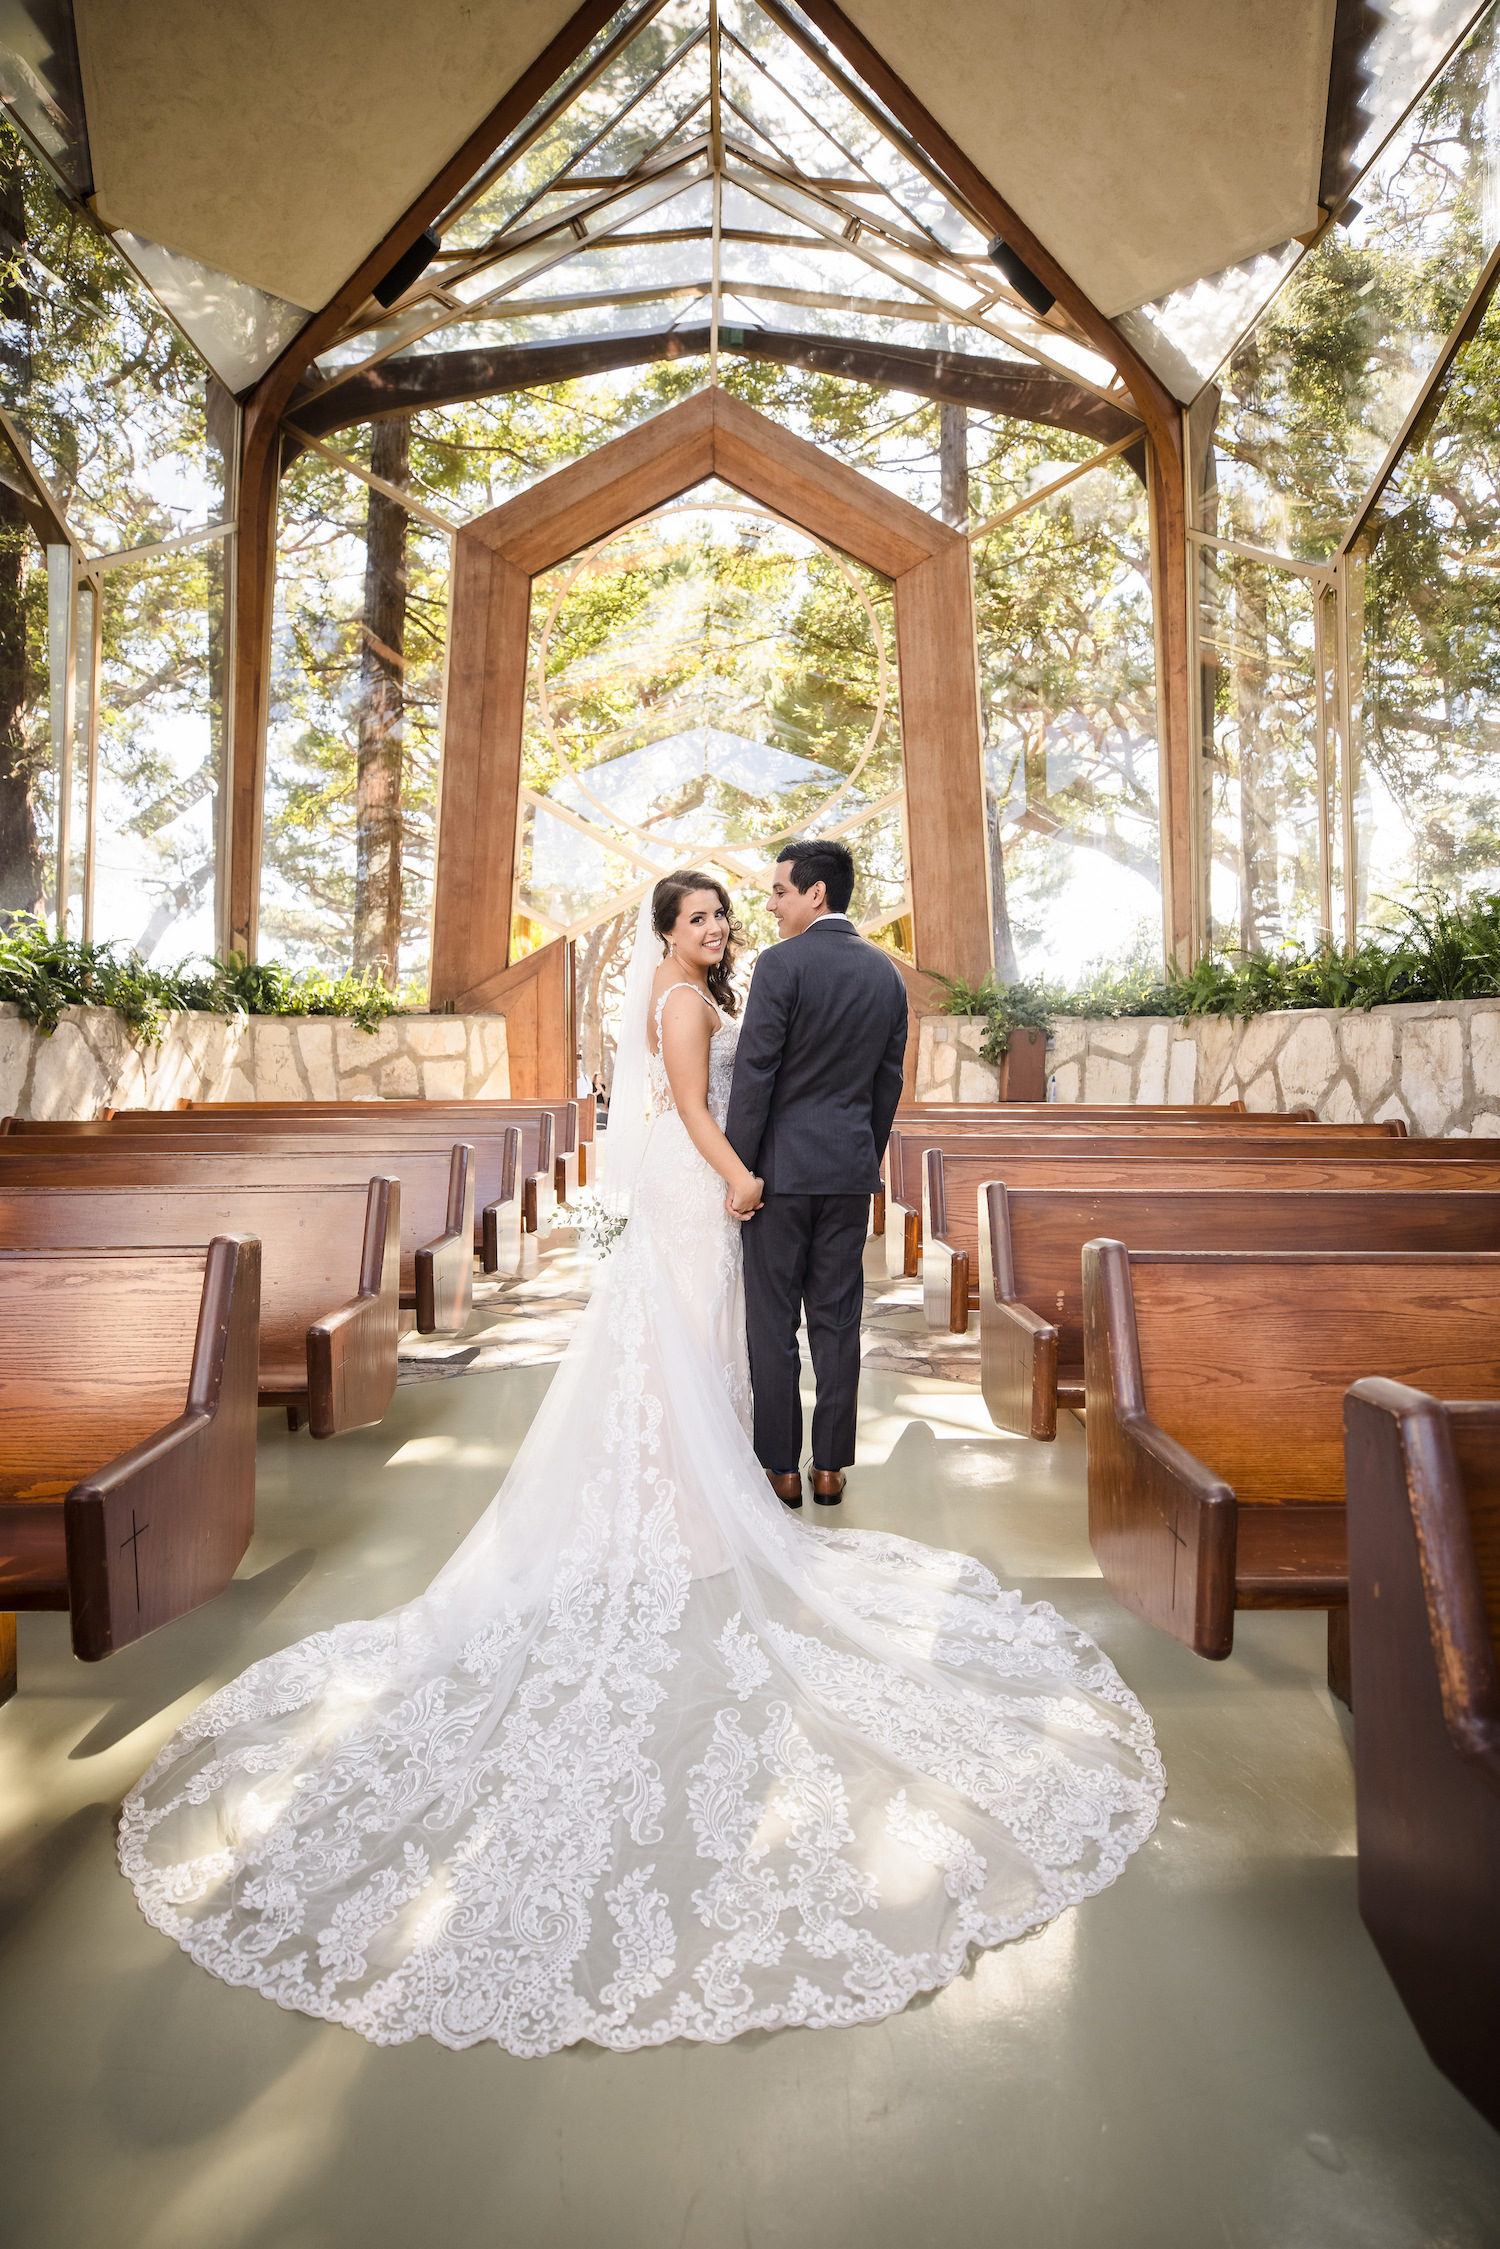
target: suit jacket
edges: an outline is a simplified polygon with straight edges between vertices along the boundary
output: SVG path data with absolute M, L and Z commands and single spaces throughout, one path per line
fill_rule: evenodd
M 755 966 L 736 1055 L 725 1133 L 740 1159 L 765 1182 L 767 1192 L 810 1194 L 869 1194 L 880 1188 L 879 1166 L 900 1098 L 908 1019 L 905 984 L 895 964 L 844 920 L 821 917 L 800 934 L 762 952 Z

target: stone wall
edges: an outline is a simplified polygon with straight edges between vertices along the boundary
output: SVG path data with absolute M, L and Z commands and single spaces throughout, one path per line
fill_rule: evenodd
M 339 1018 L 233 1017 L 187 1013 L 170 1015 L 160 1046 L 137 1041 L 113 1010 L 69 1008 L 49 1038 L 21 1020 L 13 1003 L 0 1005 L 0 1113 L 43 1118 L 87 1118 L 113 1107 L 170 1107 L 181 1097 L 230 1101 L 508 1097 L 510 1089 L 504 1018 L 410 1015 L 387 1018 L 372 1035 Z
M 1245 1100 L 1252 1111 L 1311 1106 L 1325 1122 L 1404 1120 L 1412 1133 L 1424 1136 L 1500 1135 L 1500 1001 L 1485 1000 L 1341 1010 L 1286 1011 L 1242 1019 L 1204 1018 L 1188 1024 L 1161 1018 L 1059 1021 L 1049 1050 L 1048 1067 L 1057 1101 L 1143 1103 Z M 918 1101 L 993 1101 L 997 1096 L 997 1072 L 978 1058 L 984 1023 L 980 1018 L 927 1017 L 922 1022 L 916 1089 Z

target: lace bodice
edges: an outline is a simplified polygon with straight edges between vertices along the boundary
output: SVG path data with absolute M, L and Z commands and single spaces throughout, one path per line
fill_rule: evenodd
M 710 1038 L 708 1107 L 722 1130 L 727 1116 L 739 1027 L 738 1022 L 724 1016 Z M 671 986 L 657 998 L 654 1011 L 655 1049 L 648 1048 L 647 1065 L 652 1117 L 676 1111 L 660 1049 L 663 1010 L 672 992 L 681 989 L 696 993 L 705 1006 L 712 1006 L 694 986 L 685 983 Z

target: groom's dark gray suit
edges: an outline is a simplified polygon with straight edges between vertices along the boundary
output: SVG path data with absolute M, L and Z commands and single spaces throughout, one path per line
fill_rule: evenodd
M 754 1399 L 754 1444 L 759 1461 L 774 1474 L 798 1468 L 803 1450 L 797 1330 L 804 1306 L 816 1386 L 812 1464 L 833 1471 L 853 1461 L 868 1197 L 880 1186 L 879 1167 L 900 1097 L 907 1032 L 906 988 L 895 964 L 841 916 L 829 916 L 762 953 L 755 967 L 737 1051 L 725 1132 L 738 1157 L 765 1182 L 763 1207 L 743 1228 L 748 1344 Z

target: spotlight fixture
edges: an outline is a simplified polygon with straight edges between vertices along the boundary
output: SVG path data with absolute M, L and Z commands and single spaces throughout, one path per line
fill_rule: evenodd
M 998 234 L 987 245 L 987 254 L 1011 287 L 1039 317 L 1051 310 L 1056 300 L 1053 294 Z
M 390 308 L 424 271 L 441 246 L 439 236 L 430 229 L 422 234 L 396 261 L 371 293 L 384 308 Z

